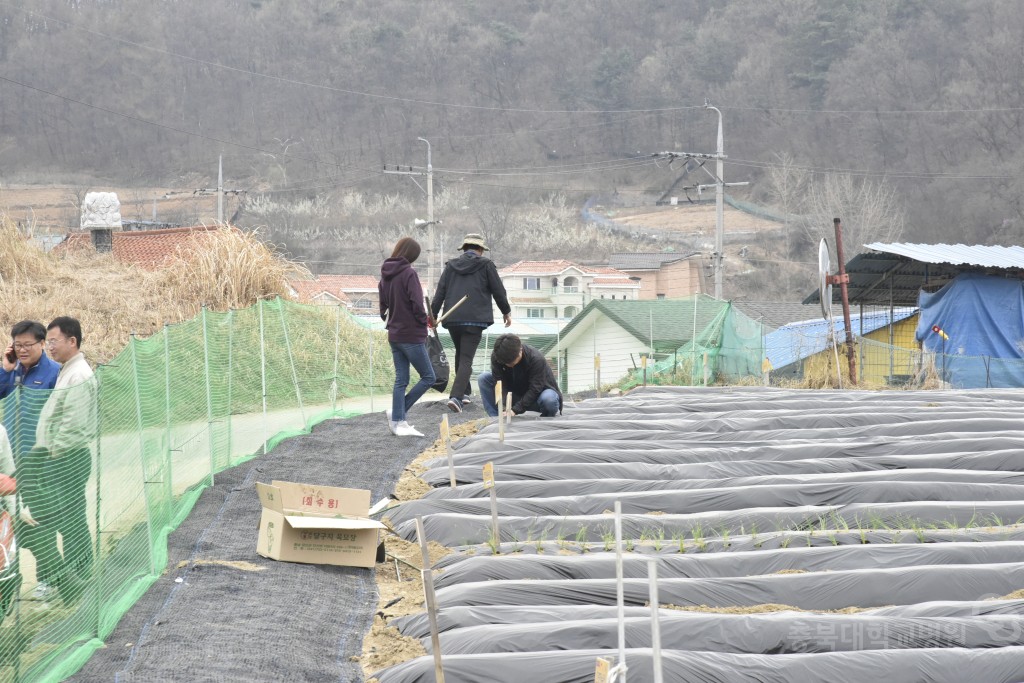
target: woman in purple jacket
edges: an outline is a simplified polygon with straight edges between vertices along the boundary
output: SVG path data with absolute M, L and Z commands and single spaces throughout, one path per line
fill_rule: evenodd
M 417 274 L 412 265 L 420 255 L 421 246 L 410 237 L 403 237 L 396 243 L 391 257 L 384 261 L 381 268 L 381 279 L 378 286 L 381 318 L 385 320 L 395 368 L 395 379 L 391 409 L 386 412 L 392 433 L 399 436 L 424 436 L 405 420 L 407 412 L 436 380 L 426 347 L 428 321 L 422 288 Z M 406 394 L 410 378 L 409 367 L 411 363 L 421 377 L 416 385 Z

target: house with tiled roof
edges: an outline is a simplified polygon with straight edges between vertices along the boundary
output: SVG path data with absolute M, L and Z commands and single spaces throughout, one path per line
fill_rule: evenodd
M 563 259 L 540 261 L 521 261 L 499 270 L 499 275 L 507 292 L 513 318 L 573 318 L 592 300 L 636 300 L 641 286 L 626 273 L 611 267 L 582 265 Z
M 703 264 L 700 252 L 629 252 L 612 254 L 609 258 L 609 266 L 621 271 L 636 279 L 640 286 L 638 299 L 666 299 L 681 298 L 695 294 L 705 292 Z
M 219 230 L 222 226 L 197 226 L 152 230 L 115 230 L 109 232 L 110 244 L 101 243 L 101 250 L 111 252 L 118 261 L 135 265 L 148 270 L 156 270 L 167 266 L 181 250 L 193 249 L 200 243 L 204 234 Z M 93 239 L 94 233 L 88 230 L 69 232 L 63 240 L 52 249 L 53 253 L 70 252 L 97 249 Z
M 289 285 L 294 296 L 301 302 L 322 305 L 344 305 L 356 314 L 376 315 L 378 311 L 379 296 L 377 278 L 367 275 L 347 275 L 321 274 L 315 276 L 310 280 L 290 280 Z

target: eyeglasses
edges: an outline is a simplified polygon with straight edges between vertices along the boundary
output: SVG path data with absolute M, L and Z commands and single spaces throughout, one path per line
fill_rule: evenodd
M 65 342 L 69 339 L 65 338 L 61 338 L 56 338 L 46 340 L 45 345 L 50 348 L 54 347 L 60 342 Z
M 23 350 L 27 350 L 38 344 L 42 343 L 40 340 L 35 342 L 28 343 L 16 342 L 11 346 L 17 351 Z

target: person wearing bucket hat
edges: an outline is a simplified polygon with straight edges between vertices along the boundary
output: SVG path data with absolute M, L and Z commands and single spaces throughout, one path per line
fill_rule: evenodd
M 442 324 L 448 331 L 455 347 L 455 377 L 450 389 L 450 397 L 446 406 L 453 412 L 459 413 L 470 401 L 472 364 L 484 330 L 494 323 L 491 299 L 502 313 L 505 326 L 511 326 L 511 311 L 506 292 L 493 261 L 483 256 L 483 252 L 489 250 L 482 235 L 477 232 L 465 235 L 460 247 L 462 254 L 446 263 L 431 302 L 432 313 L 435 319 L 444 311 L 447 315 Z M 465 296 L 465 301 L 458 305 Z

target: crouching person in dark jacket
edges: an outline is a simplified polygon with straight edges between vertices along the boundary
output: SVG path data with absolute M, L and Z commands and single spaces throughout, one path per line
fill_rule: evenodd
M 491 371 L 481 373 L 478 378 L 478 384 L 485 410 L 491 417 L 499 415 L 494 386 L 501 379 L 506 403 L 510 400 L 513 413 L 518 415 L 528 411 L 539 412 L 542 417 L 554 417 L 562 412 L 562 397 L 553 373 L 545 358 L 536 350 L 525 344 L 515 334 L 503 334 L 495 341 L 491 358 Z

